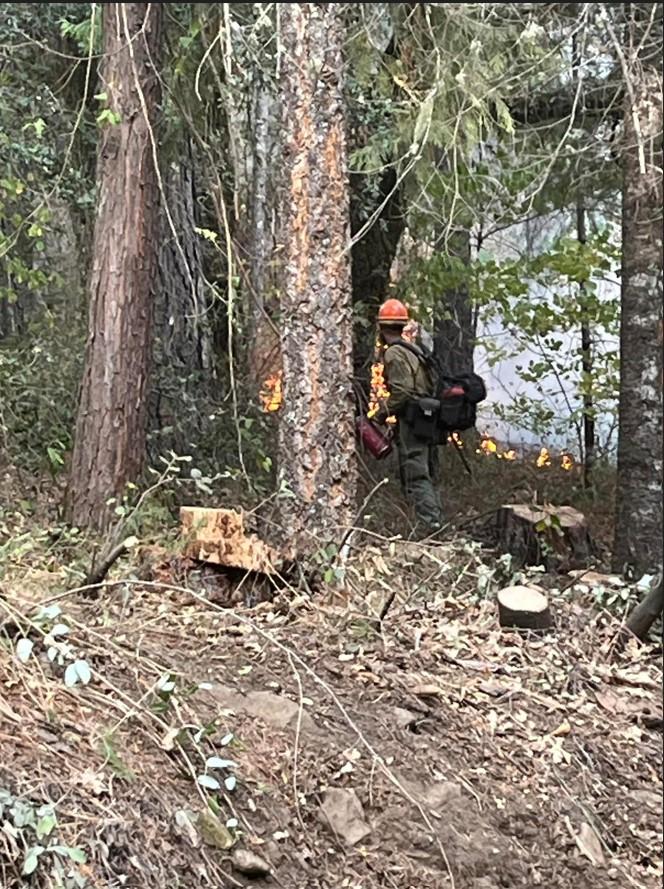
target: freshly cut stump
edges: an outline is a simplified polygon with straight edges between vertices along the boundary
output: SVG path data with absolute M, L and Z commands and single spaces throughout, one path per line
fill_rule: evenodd
M 548 629 L 554 625 L 547 599 L 543 592 L 533 587 L 516 585 L 504 588 L 497 593 L 500 626 L 506 628 L 515 628 L 536 631 Z
M 268 574 L 274 572 L 283 561 L 283 555 L 272 549 L 255 535 L 245 531 L 243 514 L 233 510 L 183 506 L 180 510 L 181 529 L 185 542 L 185 550 L 184 555 L 197 560 L 219 565 Z

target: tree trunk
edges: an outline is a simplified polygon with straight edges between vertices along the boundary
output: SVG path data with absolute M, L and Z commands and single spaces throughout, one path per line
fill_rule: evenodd
M 274 251 L 274 231 L 276 202 L 273 159 L 276 148 L 276 126 L 278 122 L 277 100 L 264 74 L 258 68 L 254 73 L 250 109 L 250 129 L 252 162 L 249 192 L 249 217 L 246 241 L 247 249 L 246 271 L 250 295 L 250 322 L 249 371 L 254 383 L 261 382 L 276 369 L 279 362 L 278 349 L 278 334 L 271 316 L 270 297 L 274 291 L 275 279 L 272 266 Z
M 341 536 L 352 520 L 356 481 L 352 387 L 352 309 L 349 246 L 349 212 L 343 96 L 343 6 L 339 4 L 285 4 L 281 7 L 283 62 L 281 80 L 285 142 L 284 168 L 286 176 L 283 213 L 284 259 L 281 316 L 281 346 L 284 380 L 284 408 L 279 431 L 280 476 L 294 496 L 281 501 L 283 526 L 300 552 L 310 552 Z
M 476 329 L 476 320 L 466 283 L 461 282 L 449 288 L 441 295 L 434 331 L 435 353 L 444 368 L 452 375 L 470 372 L 474 367 L 474 352 Z M 438 247 L 447 251 L 452 260 L 461 261 L 465 267 L 470 264 L 471 256 L 470 233 L 468 229 L 460 229 L 450 235 L 448 243 Z
M 180 151 L 180 160 L 171 164 L 164 176 L 165 196 L 172 223 L 172 228 L 164 207 L 160 216 L 157 269 L 154 281 L 153 370 L 150 398 L 149 421 L 150 438 L 148 450 L 152 460 L 169 449 L 181 454 L 188 453 L 201 428 L 201 417 L 207 415 L 206 404 L 213 375 L 212 342 L 205 296 L 201 254 L 196 231 L 196 203 L 195 166 L 191 142 L 185 139 Z
M 581 326 L 581 350 L 583 394 L 583 479 L 584 487 L 589 488 L 592 482 L 592 474 L 596 450 L 596 440 L 593 397 L 591 388 L 593 375 L 592 334 L 589 321 L 584 317 Z M 581 245 L 586 244 L 586 212 L 583 199 L 579 197 L 576 210 L 577 222 L 577 239 Z M 585 303 L 587 293 L 585 282 L 581 282 L 579 296 L 581 304 Z
M 592 389 L 593 372 L 592 333 L 587 315 L 587 281 L 581 281 L 579 288 L 579 303 L 584 310 L 581 326 L 581 343 L 583 418 L 583 485 L 588 489 L 591 485 L 596 446 L 594 409 Z M 582 247 L 587 243 L 586 219 L 586 206 L 581 188 L 577 196 L 576 214 L 577 240 Z M 576 92 L 580 85 L 580 71 L 582 63 L 581 45 L 576 32 L 572 36 L 573 87 Z M 577 17 L 581 14 L 581 5 L 576 3 L 574 12 Z
M 405 215 L 402 210 L 402 191 L 396 186 L 397 176 L 394 167 L 388 167 L 381 176 L 377 196 L 368 185 L 366 176 L 358 174 L 350 175 L 351 235 L 356 235 L 373 215 L 377 208 L 385 202 L 385 206 L 376 220 L 364 235 L 353 245 L 351 255 L 353 305 L 357 307 L 361 305 L 370 322 L 368 329 L 356 330 L 354 367 L 356 377 L 364 383 L 368 376 L 364 371 L 372 359 L 375 341 L 375 319 L 381 302 L 386 298 L 391 269 L 405 225 Z
M 621 322 L 621 366 L 619 418 L 617 502 L 614 547 L 614 567 L 616 571 L 632 570 L 636 575 L 660 571 L 662 564 L 662 298 L 662 147 L 662 70 L 645 60 L 640 28 L 634 18 L 641 15 L 649 18 L 651 4 L 632 4 L 625 57 L 626 97 L 624 124 L 623 168 Z
M 626 623 L 626 630 L 641 640 L 645 640 L 651 627 L 658 617 L 662 616 L 664 609 L 664 586 L 661 577 L 659 581 L 645 597 L 630 613 Z
M 152 287 L 155 270 L 159 215 L 158 186 L 151 134 L 160 94 L 155 68 L 161 44 L 162 5 L 139 3 L 103 5 L 104 52 L 101 64 L 101 89 L 111 116 L 103 124 L 100 135 L 97 175 L 98 190 L 91 276 L 88 337 L 73 452 L 68 503 L 70 518 L 79 527 L 104 529 L 110 520 L 107 499 L 123 494 L 126 484 L 135 480 L 142 470 L 145 452 L 147 404 L 146 400 L 152 328 Z

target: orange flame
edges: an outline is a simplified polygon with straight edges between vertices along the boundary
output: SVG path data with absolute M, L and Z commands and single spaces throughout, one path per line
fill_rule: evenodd
M 538 468 L 548 467 L 551 466 L 551 459 L 550 454 L 547 448 L 542 447 L 536 461 L 536 464 Z
M 264 412 L 276 412 L 283 406 L 282 381 L 282 371 L 269 377 L 264 382 L 260 393 L 260 397 Z
M 519 459 L 517 452 L 513 449 L 501 451 L 496 441 L 488 435 L 484 434 L 476 451 L 477 454 L 482 454 L 510 462 L 515 461 Z M 542 469 L 552 466 L 552 456 L 549 450 L 545 447 L 541 447 L 535 462 L 538 469 Z M 560 466 L 565 471 L 570 471 L 574 468 L 575 464 L 573 457 L 567 453 L 560 456 Z M 456 438 L 457 442 L 461 440 Z
M 384 375 L 384 365 L 382 361 L 376 361 L 371 368 L 371 375 L 369 399 L 367 416 L 370 420 L 377 414 L 389 397 L 390 393 L 387 387 Z M 385 347 L 376 343 L 376 351 L 378 355 Z M 391 416 L 387 418 L 387 423 L 392 423 L 396 422 L 396 418 Z
M 494 456 L 498 459 L 503 459 L 507 461 L 515 461 L 517 458 L 517 454 L 512 448 L 504 451 L 500 450 L 496 441 L 489 436 L 485 434 L 482 439 L 479 446 L 476 451 L 478 454 L 482 453 L 487 456 Z

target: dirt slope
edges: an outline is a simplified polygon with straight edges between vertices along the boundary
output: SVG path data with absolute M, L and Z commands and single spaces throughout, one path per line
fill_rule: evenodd
M 496 573 L 479 550 L 460 541 L 446 547 L 367 548 L 348 564 L 338 589 L 310 596 L 285 589 L 273 602 L 235 611 L 178 590 L 137 582 L 106 590 L 98 603 L 68 595 L 36 626 L 25 621 L 58 578 L 42 576 L 5 592 L 0 670 L 1 810 L 0 883 L 3 887 L 59 885 L 107 887 L 175 887 L 273 885 L 296 889 L 577 887 L 654 887 L 662 884 L 661 777 L 661 667 L 656 652 L 635 648 L 609 661 L 616 623 L 570 591 L 553 599 L 558 628 L 536 641 L 498 631 L 490 586 L 477 595 L 478 580 Z M 71 650 L 60 665 L 47 657 L 53 623 L 66 624 Z M 379 634 L 369 618 L 393 584 L 401 592 Z M 244 875 L 237 849 L 258 854 L 272 873 L 265 878 Z M 63 672 L 74 657 L 91 669 L 90 683 L 66 687 Z M 43 804 L 53 804 L 55 824 L 38 841 L 35 831 Z M 29 851 L 40 846 L 34 875 L 20 876 Z M 35 644 L 24 664 L 16 657 L 16 645 L 25 636 Z M 16 799 L 24 802 L 23 825 L 15 827 Z M 168 579 L 164 566 L 153 577 Z

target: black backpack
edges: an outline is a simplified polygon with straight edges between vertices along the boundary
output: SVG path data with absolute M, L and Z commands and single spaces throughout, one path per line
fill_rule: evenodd
M 453 376 L 446 373 L 435 354 L 421 345 L 416 346 L 401 339 L 393 345 L 400 345 L 416 356 L 425 367 L 432 381 L 434 398 L 440 403 L 438 421 L 440 442 L 444 443 L 450 433 L 464 431 L 474 427 L 476 422 L 477 405 L 486 399 L 487 391 L 483 378 L 473 372 Z

